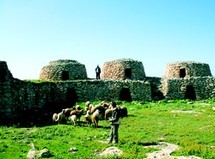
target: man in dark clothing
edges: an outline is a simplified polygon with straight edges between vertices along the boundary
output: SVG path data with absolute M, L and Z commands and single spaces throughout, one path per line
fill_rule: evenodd
M 115 143 L 118 143 L 118 132 L 120 121 L 120 116 L 119 107 L 118 109 L 115 102 L 112 102 L 112 115 L 110 119 L 109 120 L 111 123 L 111 128 L 110 137 L 108 141 L 108 143 L 113 143 L 111 142 Z
M 100 76 L 101 70 L 98 64 L 95 70 L 96 74 L 96 79 L 100 79 Z

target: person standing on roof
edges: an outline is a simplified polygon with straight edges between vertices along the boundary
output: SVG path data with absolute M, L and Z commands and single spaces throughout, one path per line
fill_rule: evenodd
M 96 79 L 100 79 L 100 76 L 101 70 L 98 64 L 95 70 L 96 74 Z

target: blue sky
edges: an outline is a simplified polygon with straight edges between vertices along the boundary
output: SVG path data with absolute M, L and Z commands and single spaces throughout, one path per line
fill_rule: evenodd
M 166 64 L 179 61 L 192 61 L 205 63 L 209 64 L 213 77 L 215 74 L 215 13 L 215 0 L 17 0 L 0 0 L 0 61 L 6 61 L 9 69 L 15 78 L 24 79 L 38 79 L 41 68 L 46 65 L 51 61 L 61 59 L 69 59 L 76 60 L 86 66 L 88 77 L 95 77 L 95 68 L 97 64 L 102 67 L 105 62 L 117 59 L 126 58 L 131 58 L 142 62 L 147 76 L 161 77 L 164 73 Z

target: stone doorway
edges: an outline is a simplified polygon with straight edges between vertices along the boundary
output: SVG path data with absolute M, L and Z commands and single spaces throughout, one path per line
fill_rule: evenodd
M 192 85 L 188 85 L 186 88 L 185 97 L 185 99 L 196 100 L 196 94 L 194 89 Z
M 6 77 L 7 73 L 5 69 L 3 68 L 1 68 L 0 71 L 0 82 L 4 83 L 6 81 Z
M 76 92 L 74 88 L 71 88 L 67 89 L 67 95 L 66 102 L 68 105 L 68 107 L 74 106 L 78 100 L 77 101 L 77 96 Z
M 186 72 L 185 68 L 181 68 L 180 71 L 180 72 L 179 74 L 180 78 L 184 78 L 186 76 Z
M 126 68 L 125 71 L 125 79 L 131 79 L 132 73 L 131 68 Z
M 62 71 L 62 78 L 60 79 L 64 80 L 68 80 L 69 78 L 69 72 L 67 71 Z
M 129 88 L 122 88 L 122 89 L 119 96 L 119 100 L 124 101 L 131 102 L 132 101 L 131 94 Z

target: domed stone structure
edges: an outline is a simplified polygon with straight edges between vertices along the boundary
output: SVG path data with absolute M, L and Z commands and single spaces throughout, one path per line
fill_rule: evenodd
M 40 75 L 40 79 L 47 80 L 70 80 L 83 79 L 87 79 L 87 74 L 86 70 L 85 65 L 82 64 L 74 60 L 56 60 L 58 61 L 53 61 L 49 62 L 49 64 L 41 69 Z
M 167 64 L 164 76 L 164 78 L 184 78 L 197 77 L 212 76 L 209 65 L 204 63 L 200 63 L 188 61 L 186 62 L 179 62 L 171 63 Z
M 142 62 L 133 60 L 134 59 L 120 59 L 112 61 L 111 61 L 104 63 L 104 65 L 102 69 L 101 76 L 102 79 L 106 79 L 121 80 L 129 79 L 134 80 L 143 80 L 145 77 L 145 73 L 144 68 Z

